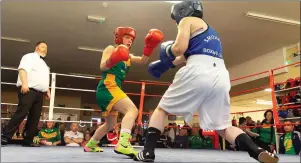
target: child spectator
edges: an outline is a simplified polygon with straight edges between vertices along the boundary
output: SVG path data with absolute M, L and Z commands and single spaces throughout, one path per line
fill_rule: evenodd
M 294 131 L 294 127 L 291 121 L 287 120 L 285 121 L 284 122 L 284 129 L 285 133 L 282 135 L 281 134 L 279 145 L 279 153 L 281 154 L 298 155 L 300 154 L 301 144 L 301 140 L 300 133 L 296 131 Z
M 61 137 L 60 132 L 55 126 L 54 128 L 55 123 L 52 121 L 47 121 L 46 124 L 46 128 L 42 128 L 38 134 L 38 136 L 34 138 L 34 143 L 36 144 L 40 144 L 48 146 L 56 146 L 60 144 L 61 142 Z

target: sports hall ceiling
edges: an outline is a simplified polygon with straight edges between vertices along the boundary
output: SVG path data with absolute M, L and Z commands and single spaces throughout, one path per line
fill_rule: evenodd
M 1 40 L 1 62 L 2 66 L 17 67 L 23 54 L 33 51 L 35 43 L 41 40 L 45 40 L 48 44 L 48 51 L 47 62 L 51 68 L 52 72 L 100 75 L 99 66 L 99 62 L 102 55 L 98 52 L 91 52 L 78 50 L 77 46 L 84 46 L 94 48 L 103 49 L 108 45 L 113 43 L 113 32 L 116 27 L 121 26 L 131 26 L 137 30 L 137 37 L 132 48 L 132 53 L 140 56 L 144 45 L 144 38 L 148 31 L 153 28 L 160 29 L 165 35 L 165 41 L 175 39 L 177 31 L 176 27 L 170 16 L 170 10 L 172 3 L 153 1 L 136 2 L 132 1 L 107 1 L 105 8 L 102 1 L 66 1 L 62 2 L 56 1 L 25 1 L 5 0 L 1 2 L 1 36 L 26 39 L 30 40 L 30 43 L 23 43 L 5 40 Z M 300 27 L 278 23 L 249 18 L 244 15 L 250 11 L 296 20 L 300 20 L 300 2 L 287 1 L 281 1 L 273 2 L 267 1 L 263 2 L 231 1 L 204 1 L 204 19 L 217 30 L 223 43 L 223 53 L 227 67 L 231 67 L 287 45 L 295 43 L 300 40 Z M 147 65 L 133 65 L 129 74 L 127 80 L 156 80 L 147 73 Z M 94 89 L 97 82 L 84 80 L 70 80 L 71 78 L 60 79 L 61 85 L 76 88 Z M 95 23 L 87 21 L 88 15 L 105 17 L 106 21 L 102 24 Z M 161 81 L 171 82 L 177 68 L 163 75 Z M 2 81 L 16 81 L 16 75 L 9 75 L 6 71 L 2 71 Z M 126 88 L 129 92 L 139 92 L 140 87 L 131 87 L 127 83 Z M 148 89 L 150 94 L 162 94 L 164 90 L 158 89 Z M 152 61 L 158 59 L 158 48 L 151 59 Z M 250 83 L 246 86 L 241 86 L 242 88 L 253 87 Z M 253 86 L 261 84 L 253 83 Z

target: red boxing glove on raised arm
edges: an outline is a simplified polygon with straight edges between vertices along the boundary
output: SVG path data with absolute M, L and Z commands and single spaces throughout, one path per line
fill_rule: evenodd
M 112 53 L 110 57 L 106 62 L 107 67 L 110 68 L 111 68 L 116 64 L 122 61 L 126 61 L 128 60 L 130 56 L 129 55 L 129 48 L 127 46 L 123 45 L 119 45 Z
M 147 35 L 146 34 L 145 40 L 145 44 L 143 54 L 147 56 L 150 56 L 151 55 L 153 51 L 163 39 L 164 37 L 164 35 L 160 30 L 156 29 L 151 29 Z

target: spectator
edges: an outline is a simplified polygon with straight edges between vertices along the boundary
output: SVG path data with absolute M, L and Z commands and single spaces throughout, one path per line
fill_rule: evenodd
M 133 134 L 132 133 L 132 137 L 131 141 L 132 145 L 139 145 L 142 141 L 142 135 L 140 133 L 138 128 L 135 128 Z
M 50 71 L 47 65 L 44 60 L 47 54 L 47 44 L 42 41 L 36 43 L 35 52 L 26 54 L 21 59 L 18 69 L 19 71 L 17 83 L 19 104 L 18 105 L 17 110 L 7 125 L 3 130 L 1 137 L 1 144 L 6 145 L 9 139 L 11 139 L 20 124 L 24 119 L 28 115 L 26 126 L 26 135 L 24 135 L 24 141 L 23 146 L 30 147 L 34 147 L 39 145 L 33 144 L 33 139 L 36 134 L 36 132 L 42 110 L 43 100 L 43 95 L 46 94 L 48 100 L 50 98 L 49 81 L 50 81 L 49 77 Z
M 90 134 L 91 133 L 90 128 L 87 128 L 85 132 L 85 133 L 89 133 Z
M 84 139 L 82 143 L 81 142 L 81 146 L 84 147 L 86 144 L 86 142 L 87 144 L 90 139 L 91 138 L 90 133 L 85 133 Z
M 284 129 L 285 133 L 284 134 L 280 136 L 279 149 L 279 153 L 282 154 L 298 155 L 300 154 L 301 144 L 301 137 L 299 132 L 298 131 L 294 131 L 294 126 L 291 121 L 287 120 L 285 121 L 284 122 Z
M 190 126 L 185 122 L 187 121 L 184 121 L 184 123 L 183 128 L 187 130 L 187 135 L 190 136 L 192 135 L 192 130 Z
M 176 129 L 174 124 L 170 123 L 168 125 L 169 129 L 168 130 L 168 135 L 171 139 L 171 142 L 174 142 L 176 134 L 176 130 L 175 132 Z
M 120 134 L 120 130 L 118 125 L 116 125 L 115 124 L 114 129 L 107 133 L 107 139 L 110 143 L 111 144 L 115 145 L 116 144 L 118 143 L 118 139 Z
M 131 143 L 133 145 L 138 145 L 139 144 L 136 136 L 138 135 L 139 137 L 139 132 L 138 128 L 134 127 L 134 131 L 133 129 L 131 136 L 132 134 Z
M 78 131 L 78 124 L 76 123 L 72 123 L 71 126 L 71 131 L 66 131 L 64 135 L 64 141 L 66 144 L 66 146 L 80 146 L 80 145 L 83 141 L 83 133 L 79 132 Z
M 256 125 L 255 120 L 254 122 L 250 116 L 247 116 L 246 118 L 247 124 L 245 125 L 250 126 L 255 126 Z
M 139 129 L 139 135 L 141 135 L 141 141 L 140 139 L 139 144 L 140 146 L 144 146 L 144 144 L 145 138 L 143 134 L 144 132 L 142 128 L 141 129 L 140 131 Z
M 56 146 L 61 143 L 61 136 L 59 131 L 55 126 L 54 128 L 55 124 L 53 121 L 47 121 L 46 123 L 46 127 L 42 128 L 39 133 L 37 137 L 35 137 L 34 141 L 36 144 L 40 144 L 48 146 Z
M 263 125 L 259 128 L 257 128 L 257 133 L 259 136 L 256 140 L 256 144 L 260 147 L 272 153 L 273 153 L 276 148 L 275 149 L 276 140 L 275 136 L 274 127 L 270 125 L 272 125 L 274 124 L 273 113 L 271 110 L 267 110 L 264 114 L 265 119 L 261 122 L 261 125 Z
M 175 138 L 175 147 L 178 148 L 188 148 L 189 146 L 189 140 L 188 138 L 186 129 L 180 129 L 180 131 L 179 136 L 178 134 Z
M 261 121 L 259 120 L 257 120 L 256 125 L 261 125 Z
M 246 130 L 247 121 L 246 118 L 242 117 L 239 118 L 239 123 L 238 127 L 244 131 Z
M 203 141 L 199 134 L 199 128 L 195 127 L 192 130 L 192 136 L 189 137 L 189 147 L 193 149 L 199 149 L 203 148 Z
M 179 125 L 177 125 L 176 131 L 176 135 L 177 137 L 180 133 L 181 126 Z
M 239 128 L 240 128 L 245 132 L 251 137 L 257 138 L 255 137 L 260 136 L 256 133 L 256 129 L 254 130 L 250 130 L 247 125 L 247 119 L 243 117 L 240 117 L 239 120 Z M 253 131 L 255 132 L 252 132 Z
M 156 147 L 159 148 L 170 148 L 170 144 L 171 140 L 168 136 L 168 130 L 164 130 L 163 134 L 160 136 L 159 140 L 157 140 L 157 142 Z
M 213 149 L 213 141 L 211 137 L 209 136 L 204 136 L 203 141 L 203 148 L 206 149 Z

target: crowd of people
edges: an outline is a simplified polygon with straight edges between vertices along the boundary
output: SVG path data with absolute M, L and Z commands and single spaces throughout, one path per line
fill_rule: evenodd
M 81 128 L 78 123 L 67 123 L 48 121 L 44 123 L 40 121 L 36 135 L 34 139 L 34 144 L 42 146 L 79 146 L 84 147 L 94 133 L 98 126 L 90 128 Z M 197 123 L 190 125 L 186 123 L 182 126 L 170 122 L 165 128 L 156 145 L 159 148 L 173 148 L 206 149 L 215 149 L 212 137 L 203 135 L 202 130 Z M 264 118 L 260 123 L 253 121 L 251 117 L 240 117 L 237 125 L 234 122 L 233 125 L 239 127 L 251 137 L 257 145 L 271 152 L 276 152 L 276 134 L 273 126 L 274 122 L 272 110 L 269 110 L 264 113 Z M 287 154 L 296 155 L 300 154 L 301 142 L 300 125 L 296 124 L 289 120 L 285 120 L 283 127 L 279 128 L 277 133 L 281 133 L 279 141 L 279 154 Z M 99 141 L 98 146 L 116 145 L 120 135 L 120 125 L 115 125 L 115 127 L 105 136 Z M 146 131 L 148 130 L 135 125 L 132 131 L 132 137 L 130 141 L 132 145 L 140 146 L 144 146 Z M 16 143 L 21 141 L 26 133 L 25 129 L 26 121 L 23 121 L 14 135 L 10 143 Z M 225 146 L 225 150 L 239 151 L 240 149 L 226 141 Z M 220 149 L 223 149 L 223 143 L 220 136 Z
M 299 121 L 295 123 L 290 120 L 284 120 L 282 126 L 277 127 L 277 132 L 275 132 L 273 114 L 272 110 L 267 110 L 264 114 L 264 119 L 259 123 L 255 123 L 251 117 L 240 117 L 238 125 L 236 123 L 231 125 L 237 126 L 247 133 L 258 146 L 270 152 L 275 153 L 277 152 L 276 145 L 276 134 L 279 134 L 280 138 L 278 144 L 279 142 L 279 147 L 278 152 L 281 154 L 286 154 L 299 155 L 301 147 L 301 126 Z M 226 149 L 231 150 L 239 150 L 238 148 L 226 142 Z

